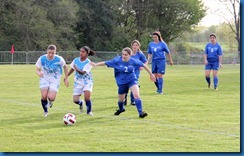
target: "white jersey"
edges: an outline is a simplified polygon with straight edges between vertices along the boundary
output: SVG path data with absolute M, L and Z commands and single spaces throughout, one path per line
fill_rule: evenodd
M 80 58 L 81 57 L 78 57 L 74 59 L 70 65 L 70 67 L 74 69 L 74 64 L 79 70 L 83 71 L 86 71 L 86 73 L 82 75 L 83 74 L 79 74 L 76 70 L 75 72 L 74 79 L 74 86 L 78 86 L 76 85 L 82 86 L 88 84 L 92 84 L 93 82 L 93 80 L 91 70 L 92 66 L 88 63 L 92 62 L 87 58 L 85 61 L 81 61 Z
M 37 68 L 41 68 L 41 69 L 43 73 L 43 78 L 50 82 L 54 82 L 59 81 L 62 75 L 62 68 L 66 65 L 65 61 L 61 56 L 55 55 L 53 59 L 51 60 L 50 61 L 47 57 L 47 54 L 40 56 L 35 65 Z

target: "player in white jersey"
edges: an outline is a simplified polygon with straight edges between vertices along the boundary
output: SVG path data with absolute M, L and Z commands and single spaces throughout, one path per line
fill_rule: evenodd
M 95 52 L 88 47 L 87 46 L 83 46 L 80 50 L 80 56 L 74 59 L 70 65 L 71 68 L 66 78 L 69 76 L 75 71 L 74 80 L 73 98 L 73 102 L 79 106 L 81 113 L 83 110 L 83 105 L 84 101 L 79 99 L 82 94 L 84 94 L 84 98 L 86 105 L 87 111 L 87 115 L 93 116 L 92 109 L 92 104 L 90 98 L 92 92 L 93 84 L 93 80 L 92 76 L 91 71 L 92 66 L 88 63 L 92 62 L 88 59 L 88 56 L 92 56 L 95 55 Z
M 40 78 L 40 82 L 41 98 L 41 102 L 44 112 L 44 114 L 45 118 L 48 114 L 48 105 L 51 109 L 52 103 L 55 99 L 60 85 L 60 81 L 62 74 L 62 67 L 64 70 L 64 72 L 67 77 L 68 73 L 68 68 L 66 64 L 64 59 L 60 56 L 56 55 L 56 46 L 54 45 L 49 45 L 47 49 L 47 54 L 40 56 L 35 65 L 37 67 L 36 72 L 36 73 Z M 68 86 L 68 82 L 66 78 L 64 80 L 65 85 Z

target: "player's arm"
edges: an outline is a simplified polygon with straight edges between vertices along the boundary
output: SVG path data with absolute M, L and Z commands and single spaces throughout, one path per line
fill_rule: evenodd
M 39 77 L 43 77 L 43 72 L 40 70 L 42 69 L 37 67 L 36 69 L 36 73 Z
M 63 67 L 65 75 L 64 82 L 67 88 L 69 86 L 68 77 L 68 68 L 66 64 L 63 66 Z
M 83 75 L 87 72 L 86 71 L 78 69 L 75 64 L 74 66 L 73 66 L 75 71 L 82 75 Z
M 147 71 L 150 76 L 150 79 L 155 82 L 156 82 L 156 78 L 155 77 L 152 73 L 151 71 L 146 64 L 143 64 L 144 69 Z
M 167 55 L 170 62 L 171 67 L 173 64 L 173 62 L 172 57 L 170 53 L 167 54 Z
M 219 67 L 222 68 L 222 55 L 217 56 L 219 57 Z
M 150 62 L 152 54 L 148 54 L 148 62 Z
M 91 67 L 92 66 L 96 66 L 94 67 L 99 66 L 104 66 L 105 64 L 104 60 L 103 62 L 93 63 L 95 62 L 90 62 Z

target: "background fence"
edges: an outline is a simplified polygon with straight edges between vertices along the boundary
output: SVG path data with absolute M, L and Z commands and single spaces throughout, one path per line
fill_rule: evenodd
M 27 51 L 29 52 L 23 51 L 16 51 L 13 55 L 8 51 L 0 51 L 0 64 L 12 64 L 10 63 L 17 64 L 34 64 L 41 55 L 46 54 L 46 52 L 44 51 Z M 203 53 L 194 53 L 178 52 L 172 53 L 172 56 L 174 64 L 192 64 L 190 65 L 199 64 L 203 64 Z M 108 60 L 113 58 L 116 56 L 121 55 L 121 52 L 109 51 L 96 51 L 96 56 L 92 56 L 88 58 L 91 58 L 89 59 L 95 62 Z M 239 64 L 240 62 L 240 58 L 238 58 L 238 53 L 236 52 L 230 52 L 223 55 L 223 59 L 222 63 L 225 64 Z M 73 59 L 79 56 L 79 51 L 61 51 L 56 53 L 61 56 L 65 59 L 65 60 L 67 64 L 71 63 Z M 147 58 L 147 52 L 144 52 L 144 53 Z

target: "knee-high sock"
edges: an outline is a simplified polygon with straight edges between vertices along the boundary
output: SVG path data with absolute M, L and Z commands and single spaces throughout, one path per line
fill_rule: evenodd
M 217 88 L 218 86 L 218 76 L 214 76 L 214 88 Z
M 82 100 L 77 101 L 79 102 L 73 102 L 78 105 L 82 105 L 83 104 Z
M 44 112 L 48 112 L 48 108 L 47 107 L 48 101 L 46 100 L 42 100 L 41 98 L 41 102 Z
M 118 102 L 118 106 L 120 111 L 123 111 L 124 109 L 124 103 L 119 101 Z
M 163 86 L 164 82 L 163 78 L 157 78 L 158 80 L 158 92 L 162 92 L 163 90 Z
M 92 104 L 90 100 L 86 100 L 88 101 L 84 101 L 86 102 L 87 114 L 92 111 Z
M 139 115 L 142 113 L 142 102 L 140 98 L 139 99 L 135 99 L 135 104 L 137 108 Z
M 131 102 L 132 104 L 135 100 L 132 92 L 130 94 Z
M 210 77 L 205 77 L 206 80 L 209 85 L 211 84 L 211 80 Z
M 156 82 L 154 82 L 156 87 L 157 87 L 157 91 L 159 89 L 158 84 L 158 79 L 156 77 Z

